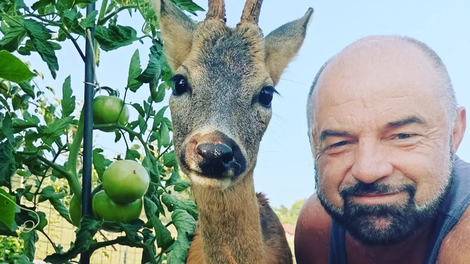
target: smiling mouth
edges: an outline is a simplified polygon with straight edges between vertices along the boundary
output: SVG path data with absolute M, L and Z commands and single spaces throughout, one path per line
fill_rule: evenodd
M 351 200 L 358 204 L 367 205 L 389 204 L 397 203 L 407 198 L 408 195 L 407 192 L 400 192 L 396 193 L 385 193 L 387 194 L 379 193 L 363 193 L 351 196 Z

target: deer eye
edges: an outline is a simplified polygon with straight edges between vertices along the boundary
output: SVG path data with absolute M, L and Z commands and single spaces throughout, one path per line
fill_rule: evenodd
M 271 104 L 273 98 L 273 94 L 278 92 L 271 86 L 266 86 L 264 87 L 263 87 L 257 98 L 259 103 L 263 106 L 267 108 L 268 108 L 272 105 Z
M 188 81 L 187 80 L 183 75 L 178 74 L 178 75 L 173 76 L 171 79 L 173 83 L 173 95 L 178 96 L 191 91 L 191 88 Z

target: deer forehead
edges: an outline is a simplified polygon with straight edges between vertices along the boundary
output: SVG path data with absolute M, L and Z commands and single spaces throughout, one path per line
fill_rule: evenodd
M 243 25 L 233 29 L 228 27 L 220 21 L 216 20 L 210 20 L 208 21 L 200 22 L 194 35 L 190 54 L 182 66 L 183 70 L 187 73 L 191 83 L 194 89 L 202 89 L 199 86 L 209 87 L 214 86 L 247 87 L 257 90 L 270 78 L 265 63 L 265 54 L 263 36 L 261 30 L 255 25 Z

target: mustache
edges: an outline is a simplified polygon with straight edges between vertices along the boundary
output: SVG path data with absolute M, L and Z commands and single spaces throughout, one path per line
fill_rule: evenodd
M 416 191 L 416 187 L 414 185 L 408 184 L 397 186 L 388 185 L 377 182 L 369 183 L 359 182 L 355 184 L 355 185 L 343 188 L 339 193 L 345 200 L 347 197 L 368 194 L 377 194 L 384 195 L 397 193 L 405 191 L 409 193 L 410 197 L 414 197 Z

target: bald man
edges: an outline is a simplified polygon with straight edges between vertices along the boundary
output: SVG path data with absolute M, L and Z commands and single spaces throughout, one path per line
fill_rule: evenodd
M 315 161 L 316 192 L 306 202 L 301 211 L 296 228 L 295 249 L 297 263 L 343 264 L 432 263 L 447 264 L 470 263 L 470 178 L 470 165 L 459 159 L 455 154 L 464 135 L 466 124 L 466 109 L 457 106 L 453 88 L 444 64 L 435 52 L 426 45 L 412 38 L 389 36 L 374 36 L 361 39 L 347 47 L 325 64 L 316 77 L 309 96 L 307 109 L 310 141 Z

